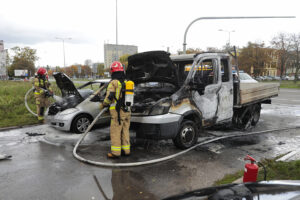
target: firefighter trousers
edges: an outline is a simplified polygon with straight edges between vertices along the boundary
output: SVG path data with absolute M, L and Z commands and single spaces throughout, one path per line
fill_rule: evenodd
M 111 111 L 110 109 L 111 121 L 110 128 L 111 148 L 111 153 L 116 156 L 120 156 L 121 154 L 121 150 L 123 150 L 127 156 L 130 154 L 130 137 L 129 133 L 130 121 L 131 113 L 129 112 L 124 112 L 121 108 L 120 113 L 120 123 L 119 123 L 117 110 L 113 109 Z
M 43 116 L 46 109 L 49 105 L 49 99 L 45 97 L 36 97 L 36 106 L 37 110 L 38 120 L 43 120 L 44 118 Z

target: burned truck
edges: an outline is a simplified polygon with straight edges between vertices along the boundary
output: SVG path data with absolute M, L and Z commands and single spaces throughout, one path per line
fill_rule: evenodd
M 272 97 L 278 96 L 279 85 L 272 83 L 240 83 L 238 75 L 233 76 L 232 69 L 232 56 L 226 53 L 212 53 L 190 54 L 172 56 L 168 53 L 163 51 L 153 51 L 133 55 L 128 58 L 128 67 L 126 71 L 127 78 L 135 82 L 135 94 L 134 103 L 132 107 L 131 128 L 135 130 L 137 137 L 153 139 L 173 139 L 174 144 L 179 148 L 184 149 L 191 147 L 195 144 L 203 128 L 220 124 L 230 124 L 239 128 L 246 128 L 250 126 L 255 126 L 259 120 L 262 103 L 270 104 Z

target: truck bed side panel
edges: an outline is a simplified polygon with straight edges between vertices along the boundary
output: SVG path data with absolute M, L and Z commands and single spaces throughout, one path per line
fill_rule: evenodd
M 240 86 L 240 97 L 241 95 L 240 101 L 240 105 L 247 104 L 258 100 L 262 100 L 268 98 L 275 97 L 273 96 L 278 96 L 279 90 L 279 83 L 241 83 Z

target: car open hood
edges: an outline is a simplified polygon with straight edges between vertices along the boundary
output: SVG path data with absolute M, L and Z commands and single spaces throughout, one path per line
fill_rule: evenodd
M 75 95 L 77 98 L 82 99 L 83 99 L 82 97 L 71 80 L 70 79 L 66 74 L 59 72 L 54 72 L 53 75 L 56 81 L 57 86 L 60 88 L 62 95 L 62 97 L 65 97 L 71 95 Z
M 134 81 L 137 85 L 139 83 L 150 82 L 166 82 L 171 83 L 177 86 L 178 84 L 176 72 L 176 68 L 170 58 L 170 54 L 164 51 L 149 51 L 151 52 L 146 52 L 133 55 L 128 57 L 128 67 L 126 71 L 126 75 L 127 79 Z

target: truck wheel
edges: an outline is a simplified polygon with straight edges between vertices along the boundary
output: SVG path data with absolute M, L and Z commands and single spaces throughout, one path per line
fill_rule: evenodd
M 254 126 L 257 124 L 260 118 L 260 114 L 261 108 L 260 104 L 256 104 L 253 109 L 252 118 L 253 116 L 252 120 L 251 125 Z
M 198 138 L 198 130 L 196 125 L 193 121 L 189 120 L 183 120 L 183 122 L 181 124 L 179 131 L 176 136 L 173 140 L 174 145 L 179 148 L 182 149 L 186 149 L 191 147 L 197 142 Z
M 84 114 L 77 116 L 73 121 L 71 126 L 72 130 L 76 133 L 84 133 L 87 129 L 89 125 L 90 125 L 92 121 L 91 117 L 85 114 Z

